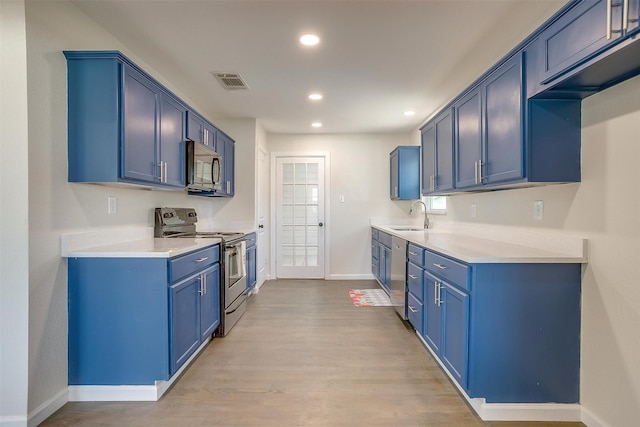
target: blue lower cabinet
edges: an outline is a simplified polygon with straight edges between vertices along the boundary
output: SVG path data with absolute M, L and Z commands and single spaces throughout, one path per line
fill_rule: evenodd
M 407 296 L 408 321 L 421 336 L 423 333 L 423 327 L 424 323 L 423 318 L 424 311 L 423 308 L 423 304 L 413 293 L 409 292 Z
M 453 378 L 471 398 L 483 398 L 488 403 L 579 403 L 581 268 L 581 264 L 466 264 L 426 249 L 424 258 L 423 331 L 423 339 Z M 408 298 L 411 305 L 416 303 L 415 295 L 410 292 Z
M 215 245 L 175 258 L 68 258 L 68 379 L 69 385 L 153 385 L 157 381 L 167 381 L 220 324 L 220 291 L 219 246 Z M 204 254 L 209 255 L 207 265 L 194 265 L 189 272 L 183 268 L 193 262 L 194 257 L 202 260 Z
M 442 342 L 440 354 L 441 359 L 460 385 L 466 388 L 467 382 L 468 353 L 469 309 L 469 295 L 443 282 L 440 286 L 440 295 L 442 330 Z
M 254 289 L 257 283 L 257 252 L 256 237 L 256 233 L 250 233 L 245 236 L 246 240 L 246 248 L 247 290 L 249 292 Z

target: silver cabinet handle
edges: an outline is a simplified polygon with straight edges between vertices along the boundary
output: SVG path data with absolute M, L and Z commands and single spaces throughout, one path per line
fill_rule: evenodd
M 431 191 L 435 191 L 436 187 L 436 182 L 435 184 L 436 179 L 435 175 L 431 175 L 430 178 L 430 189 Z
M 409 251 L 410 256 L 411 255 L 415 255 L 414 256 L 418 255 L 418 254 L 411 251 Z
M 482 184 L 483 178 L 482 167 L 483 169 L 484 163 L 481 161 L 483 160 L 478 160 L 478 184 Z
M 440 307 L 442 303 L 441 294 L 442 285 L 441 282 L 438 282 L 437 289 L 437 306 Z
M 415 276 L 411 274 L 409 274 L 409 277 L 412 279 L 417 279 L 417 276 Z
M 200 263 L 208 259 L 208 257 L 205 257 L 195 260 L 195 262 Z
M 159 172 L 160 172 L 160 176 L 159 178 L 160 182 L 163 182 L 163 163 L 161 160 L 158 164 Z
M 204 279 L 202 274 L 200 275 L 199 275 L 198 279 L 200 283 L 199 289 L 198 292 L 199 295 L 203 295 L 204 293 Z
M 626 31 L 628 29 L 629 17 L 628 18 L 629 12 L 629 0 L 624 0 L 623 5 L 623 15 L 622 30 Z
M 207 285 L 206 274 L 203 273 L 202 278 L 203 276 L 204 288 L 204 294 L 207 294 Z
M 434 305 L 438 306 L 438 287 L 439 283 L 436 281 L 434 281 Z
M 231 182 L 229 181 L 227 181 L 226 184 L 226 192 L 229 193 L 230 193 L 231 186 Z
M 164 162 L 164 182 L 167 183 L 168 181 L 168 162 Z
M 414 307 L 410 306 L 408 306 L 409 310 L 413 313 L 417 313 L 417 311 Z
M 434 266 L 442 270 L 448 269 L 447 268 L 447 266 L 437 263 L 433 263 Z
M 478 184 L 478 161 L 475 161 L 474 164 L 474 180 L 475 184 Z
M 612 38 L 612 33 L 621 33 L 623 29 L 617 30 L 613 30 L 612 27 L 612 9 L 615 7 L 619 7 L 623 5 L 620 3 L 613 3 L 612 0 L 607 0 L 607 33 L 606 35 L 608 40 Z M 625 25 L 623 21 L 623 23 L 623 28 Z M 625 0 L 625 2 L 627 1 L 629 0 Z M 624 14 L 624 9 L 623 12 Z

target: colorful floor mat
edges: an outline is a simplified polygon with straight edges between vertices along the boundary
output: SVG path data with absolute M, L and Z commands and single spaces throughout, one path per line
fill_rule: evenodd
M 389 297 L 384 290 L 380 289 L 350 289 L 349 292 L 350 297 L 354 305 L 359 307 L 376 306 L 391 306 L 391 303 Z

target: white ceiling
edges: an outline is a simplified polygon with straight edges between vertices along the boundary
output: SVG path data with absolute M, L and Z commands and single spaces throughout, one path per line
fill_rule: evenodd
M 352 0 L 348 1 L 318 0 L 159 0 L 74 0 L 77 6 L 159 73 L 209 117 L 257 118 L 270 133 L 372 133 L 409 132 L 417 127 L 529 34 L 563 5 L 566 0 Z M 250 87 L 247 91 L 225 91 L 212 75 L 212 71 L 240 73 Z M 299 36 L 309 32 L 319 35 L 322 43 L 312 48 L 305 48 L 298 43 Z M 324 93 L 323 101 L 313 103 L 306 98 L 312 90 Z M 309 127 L 314 120 L 324 124 L 319 130 Z M 402 115 L 405 110 L 417 111 L 413 118 Z

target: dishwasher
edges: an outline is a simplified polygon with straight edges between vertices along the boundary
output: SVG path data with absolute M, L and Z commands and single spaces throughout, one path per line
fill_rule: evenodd
M 407 320 L 406 297 L 407 299 L 406 284 L 406 259 L 407 241 L 401 238 L 392 236 L 392 250 L 391 269 L 390 292 L 390 299 L 392 304 L 397 312 L 403 320 Z

